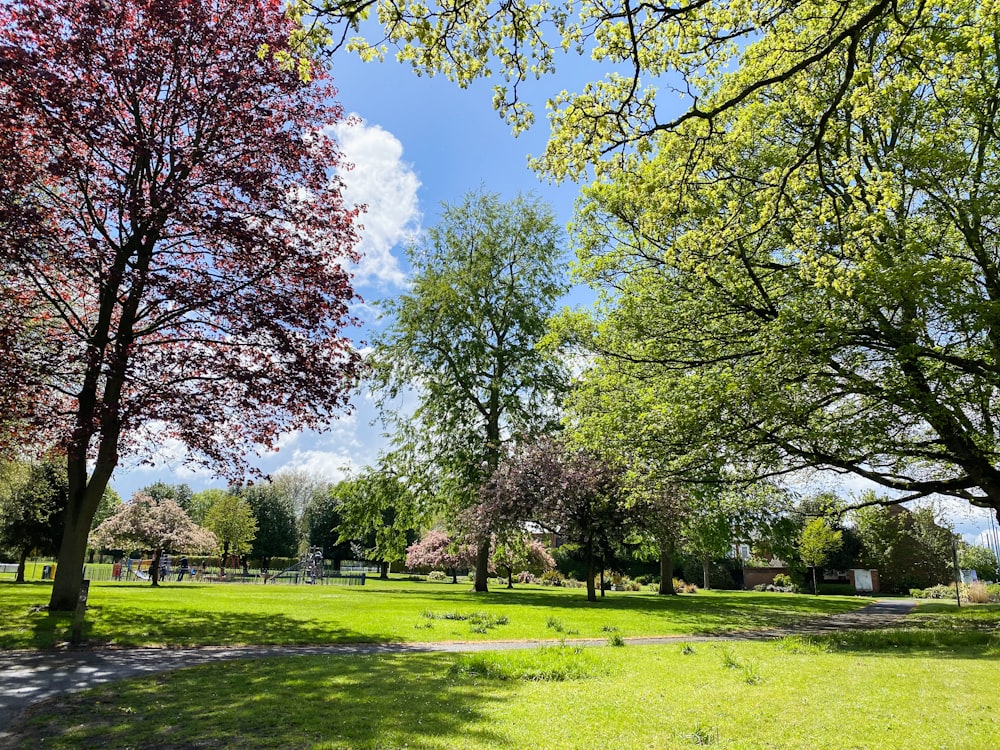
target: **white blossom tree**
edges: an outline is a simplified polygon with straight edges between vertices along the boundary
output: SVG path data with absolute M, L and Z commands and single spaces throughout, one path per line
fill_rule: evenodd
M 187 514 L 175 501 L 168 499 L 157 500 L 143 493 L 136 493 L 129 502 L 123 504 L 91 533 L 90 544 L 96 546 L 131 549 L 135 548 L 152 550 L 153 555 L 150 578 L 152 587 L 159 586 L 159 562 L 164 551 L 203 553 L 210 552 L 218 547 L 218 540 L 212 532 L 194 523 Z

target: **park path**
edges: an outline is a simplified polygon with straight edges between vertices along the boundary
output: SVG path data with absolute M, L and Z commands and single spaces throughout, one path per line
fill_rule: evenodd
M 318 655 L 354 655 L 387 653 L 464 652 L 531 648 L 563 642 L 554 640 L 522 640 L 518 641 L 491 641 L 323 645 L 319 646 L 274 646 L 109 649 L 50 651 L 0 651 L 0 745 L 18 715 L 30 705 L 62 695 L 129 678 L 230 659 Z M 735 640 L 770 640 L 796 634 L 826 635 L 848 630 L 888 628 L 898 624 L 898 619 L 917 606 L 914 600 L 878 600 L 856 611 L 799 622 L 786 628 L 698 636 L 686 635 L 625 638 L 628 645 L 651 645 L 676 642 Z M 567 639 L 568 643 L 586 646 L 605 646 L 607 639 Z

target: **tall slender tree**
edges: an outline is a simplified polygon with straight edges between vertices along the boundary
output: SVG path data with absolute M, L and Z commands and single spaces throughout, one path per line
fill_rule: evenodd
M 384 304 L 388 323 L 375 340 L 374 373 L 383 394 L 382 404 L 396 431 L 397 454 L 409 456 L 412 470 L 426 479 L 410 482 L 414 490 L 432 496 L 454 514 L 474 504 L 479 486 L 496 469 L 505 444 L 515 435 L 537 431 L 556 416 L 552 407 L 565 384 L 566 370 L 558 358 L 537 348 L 558 300 L 566 290 L 559 248 L 560 234 L 550 208 L 533 197 L 520 196 L 506 203 L 493 193 L 469 193 L 460 204 L 445 206 L 440 223 L 429 231 L 426 241 L 407 250 L 414 274 L 410 291 Z M 476 563 L 476 591 L 486 591 L 489 560 L 489 534 L 480 540 Z M 388 411 L 391 403 L 413 389 L 419 402 L 415 412 Z
M 305 61 L 288 71 L 273 58 L 289 51 L 290 25 L 278 0 L 124 0 L 115 3 L 39 0 L 0 4 L 0 255 L 4 284 L 25 299 L 23 307 L 47 335 L 22 358 L 47 365 L 26 367 L 20 380 L 0 367 L 0 405 L 9 410 L 14 392 L 40 394 L 2 424 L 28 424 L 35 439 L 64 448 L 67 456 L 68 502 L 51 609 L 75 608 L 90 524 L 112 472 L 123 454 L 137 454 L 166 436 L 188 446 L 191 458 L 237 474 L 245 469 L 243 456 L 256 446 L 272 446 L 280 431 L 321 424 L 344 405 L 361 360 L 342 333 L 354 296 L 345 262 L 354 259 L 356 210 L 345 208 L 335 171 L 341 157 L 323 127 L 344 119 L 324 70 Z M 29 325 L 14 326 L 21 344 L 32 344 Z

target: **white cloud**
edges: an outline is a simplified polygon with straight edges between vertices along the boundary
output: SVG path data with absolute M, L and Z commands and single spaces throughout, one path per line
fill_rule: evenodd
M 337 482 L 345 478 L 356 465 L 349 453 L 336 451 L 308 450 L 296 450 L 290 459 L 277 470 L 276 474 L 292 470 L 300 470 L 312 475 L 323 477 L 333 482 Z
M 345 184 L 345 200 L 352 205 L 368 205 L 360 220 L 363 227 L 359 249 L 364 256 L 354 272 L 358 284 L 375 283 L 381 286 L 403 286 L 405 275 L 391 251 L 398 244 L 407 242 L 419 233 L 421 217 L 417 195 L 420 182 L 410 165 L 402 160 L 403 146 L 395 136 L 377 125 L 369 125 L 355 115 L 354 124 L 340 123 L 328 130 L 340 146 L 346 160 L 354 165 L 352 169 L 339 174 Z

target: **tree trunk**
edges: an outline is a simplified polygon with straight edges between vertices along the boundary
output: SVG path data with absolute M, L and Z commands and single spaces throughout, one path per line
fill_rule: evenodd
M 228 555 L 229 547 L 229 542 L 225 542 L 223 546 L 222 556 L 220 562 L 220 578 L 225 578 L 225 568 Z
M 508 573 L 507 578 L 507 589 L 513 589 L 513 566 L 507 568 Z
M 153 552 L 150 571 L 151 587 L 159 587 L 159 566 L 162 555 L 162 549 L 158 548 Z
M 389 576 L 390 563 L 384 560 L 380 562 L 380 574 L 379 576 L 381 580 L 388 580 Z
M 660 547 L 660 582 L 658 592 L 661 595 L 677 595 L 673 585 L 674 567 L 673 563 L 675 542 L 671 541 L 666 543 L 662 543 Z
M 702 555 L 703 579 L 703 589 L 710 590 L 710 561 L 707 555 Z
M 486 539 L 480 543 L 477 551 L 475 571 L 475 576 L 474 591 L 479 592 L 488 592 L 489 557 L 490 553 L 490 540 L 488 534 Z
M 16 574 L 15 583 L 21 584 L 25 583 L 25 574 L 26 560 L 29 555 L 31 550 L 29 546 L 22 547 Z
M 587 597 L 589 602 L 596 602 L 597 598 L 595 590 L 595 582 L 594 559 L 588 546 L 585 551 L 587 562 L 586 580 L 587 586 Z
M 813 581 L 814 595 L 818 595 L 818 589 L 817 580 L 816 567 L 815 564 L 812 568 L 812 575 Z
M 604 561 L 602 558 L 602 563 L 600 572 L 599 576 L 600 582 L 600 595 L 603 599 L 605 596 L 605 588 L 606 590 L 605 582 L 605 570 Z
M 83 578 L 83 570 L 91 524 L 118 458 L 105 456 L 114 449 L 104 450 L 102 445 L 102 453 L 88 481 L 85 455 L 82 459 L 67 458 L 68 497 L 64 520 L 64 531 L 57 557 L 57 568 L 49 604 L 49 611 L 72 612 L 76 610 Z

